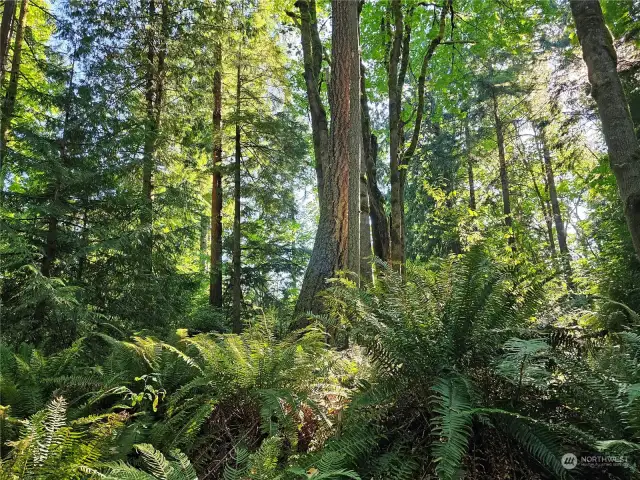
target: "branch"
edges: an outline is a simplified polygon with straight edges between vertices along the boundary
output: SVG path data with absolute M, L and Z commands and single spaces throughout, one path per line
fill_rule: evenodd
M 442 45 L 446 45 L 465 44 L 474 44 L 478 43 L 476 41 L 472 41 L 458 40 L 456 41 L 451 40 L 447 41 L 441 41 L 440 44 Z
M 431 41 L 423 59 L 419 78 L 418 79 L 418 104 L 416 114 L 416 119 L 410 145 L 403 154 L 401 164 L 406 165 L 415 152 L 419 137 L 423 115 L 424 106 L 425 86 L 427 69 L 430 61 L 438 45 L 442 43 L 445 33 L 446 20 L 447 14 L 452 6 L 453 0 L 446 0 L 446 4 L 442 9 L 440 13 L 440 18 L 438 35 Z
M 289 11 L 285 11 L 285 14 L 290 17 L 293 21 L 294 25 L 298 28 L 301 28 L 301 24 L 300 21 L 301 19 L 299 15 L 297 15 L 293 12 Z

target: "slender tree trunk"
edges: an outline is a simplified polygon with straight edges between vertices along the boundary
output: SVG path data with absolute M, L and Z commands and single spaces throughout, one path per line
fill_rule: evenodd
M 493 109 L 498 147 L 500 176 L 503 204 L 503 216 L 505 225 L 508 230 L 508 242 L 515 251 L 515 241 L 513 229 L 513 223 L 511 211 L 508 173 L 505 154 L 504 133 L 504 126 L 499 116 L 498 109 L 498 102 L 495 93 L 493 93 Z
M 211 254 L 209 302 L 211 306 L 221 308 L 223 303 L 222 294 L 222 179 L 220 169 L 222 165 L 222 117 L 221 113 L 222 97 L 222 45 L 220 40 L 216 39 L 214 46 L 214 57 L 215 67 L 213 82 L 213 95 L 214 99 L 212 123 L 213 127 L 212 185 L 211 206 Z M 217 4 L 216 19 L 219 36 L 222 31 L 224 4 L 220 2 Z
M 81 242 L 80 253 L 78 260 L 78 266 L 76 275 L 76 279 L 78 282 L 82 281 L 87 262 L 87 255 L 86 250 L 88 246 L 89 242 L 89 232 L 88 209 L 89 211 L 88 199 L 86 196 L 83 200 L 84 206 L 82 217 Z
M 359 228 L 360 240 L 360 279 L 362 284 L 369 284 L 373 281 L 372 260 L 371 230 L 370 228 L 370 217 L 369 196 L 367 183 L 366 168 L 365 150 L 363 145 L 361 156 L 360 177 L 360 224 Z
M 370 284 L 373 280 L 372 256 L 370 218 L 369 195 L 367 181 L 367 161 L 366 157 L 370 145 L 365 145 L 365 134 L 364 130 L 365 116 L 364 108 L 366 104 L 364 71 L 358 50 L 358 63 L 355 67 L 355 74 L 354 79 L 357 79 L 359 96 L 355 101 L 359 103 L 358 118 L 353 119 L 357 124 L 357 131 L 353 131 L 358 135 L 356 139 L 358 141 L 360 162 L 359 167 L 359 199 L 360 203 L 359 224 L 359 235 L 360 265 L 359 278 L 362 285 Z M 359 24 L 361 12 L 364 2 L 359 2 L 358 9 L 358 42 L 359 44 L 360 32 Z M 351 231 L 349 235 L 353 235 Z
M 74 53 L 64 106 L 64 120 L 61 137 L 59 141 L 59 153 L 60 163 L 59 168 L 55 168 L 52 174 L 53 178 L 50 187 L 51 195 L 48 214 L 46 218 L 47 228 L 45 239 L 44 253 L 41 265 L 41 273 L 45 278 L 50 278 L 58 255 L 58 237 L 60 210 L 63 204 L 60 198 L 64 196 L 64 179 L 71 165 L 68 150 L 69 133 L 74 83 L 75 63 L 75 55 Z M 45 320 L 48 302 L 45 298 L 37 304 L 34 314 L 36 321 L 40 324 Z
M 233 234 L 233 250 L 232 254 L 233 272 L 233 292 L 232 323 L 233 333 L 240 333 L 242 330 L 241 307 L 242 296 L 241 287 L 241 177 L 241 128 L 239 116 L 240 112 L 241 90 L 241 67 L 238 63 L 237 71 L 236 100 L 235 150 L 234 181 L 234 211 Z
M 549 191 L 549 195 L 556 231 L 567 287 L 571 292 L 575 289 L 572 272 L 570 254 L 567 243 L 567 238 L 559 204 L 555 182 L 552 161 L 545 132 L 545 127 L 543 124 L 539 130 L 541 145 L 542 143 L 543 157 L 547 184 Z
M 365 165 L 371 224 L 371 229 L 374 255 L 385 262 L 390 262 L 390 236 L 388 218 L 384 206 L 384 198 L 378 187 L 377 180 L 377 161 L 378 145 L 376 136 L 371 133 L 371 127 L 366 87 L 364 66 L 361 62 L 361 102 L 362 124 L 363 146 L 363 158 Z
M 452 0 L 446 0 L 440 12 L 439 29 L 437 36 L 431 40 L 423 57 L 417 84 L 418 96 L 410 144 L 405 150 L 401 151 L 404 140 L 404 123 L 401 118 L 402 112 L 402 92 L 409 61 L 411 32 L 409 23 L 405 24 L 400 0 L 391 0 L 389 16 L 393 19 L 394 27 L 387 71 L 387 82 L 389 93 L 389 132 L 390 154 L 391 212 L 390 230 L 391 234 L 391 261 L 396 271 L 403 272 L 406 258 L 406 239 L 404 207 L 404 194 L 406 179 L 406 169 L 416 150 L 420 136 L 424 111 L 425 88 L 428 66 L 436 49 L 444 39 L 447 15 L 451 10 Z
M 161 79 L 163 72 L 159 69 L 164 67 L 164 59 L 161 53 L 156 54 L 156 36 L 155 27 L 156 5 L 155 0 L 149 0 L 147 4 L 148 9 L 147 52 L 147 62 L 145 76 L 145 91 L 146 113 L 143 152 L 142 193 L 142 204 L 140 218 L 142 233 L 142 251 L 141 260 L 143 273 L 150 274 L 153 268 L 153 175 L 159 125 L 159 115 L 161 107 L 161 99 L 158 95 L 162 94 Z M 156 66 L 156 56 L 158 56 L 158 65 Z
M 52 268 L 56 259 L 58 248 L 58 236 L 59 212 L 58 210 L 61 206 L 61 199 L 64 177 L 71 165 L 69 156 L 68 147 L 69 133 L 73 95 L 75 67 L 75 55 L 74 53 L 64 106 L 64 120 L 62 132 L 62 136 L 59 143 L 59 150 L 61 169 L 55 169 L 52 193 L 51 209 L 47 221 L 48 228 L 46 238 L 44 254 L 41 267 L 41 273 L 46 277 L 50 277 Z
M 471 153 L 472 149 L 472 143 L 470 131 L 468 121 L 468 119 L 465 119 L 465 124 L 464 128 L 465 132 L 465 147 L 467 159 L 468 189 L 469 187 L 469 209 L 475 212 L 477 208 L 476 203 L 475 185 L 474 172 L 473 165 L 474 167 L 474 160 Z
M 551 215 L 551 211 L 544 197 L 536 180 L 536 174 L 526 158 L 526 152 L 522 150 L 524 164 L 529 172 L 539 204 L 545 220 L 547 237 L 549 244 L 549 249 L 555 265 L 556 258 L 556 254 L 557 256 L 553 229 L 553 225 Z M 546 185 L 546 176 L 545 179 L 545 188 L 549 188 Z
M 304 75 L 311 121 L 316 174 L 317 178 L 318 198 L 322 200 L 322 191 L 324 183 L 323 165 L 328 162 L 329 150 L 329 129 L 326 111 L 321 98 L 321 74 L 323 54 L 323 48 L 318 29 L 317 21 L 316 0 L 299 0 L 294 4 L 300 10 L 300 27 L 304 70 Z
M 402 67 L 398 70 L 402 49 L 402 41 L 404 33 L 404 22 L 400 0 L 390 0 L 390 14 L 394 27 L 388 66 L 387 84 L 389 95 L 388 101 L 389 121 L 391 207 L 390 228 L 390 238 L 391 242 L 390 257 L 394 270 L 402 271 L 402 259 L 403 255 L 402 242 L 402 223 L 401 219 L 404 205 L 402 196 L 400 163 L 402 142 L 401 101 L 404 77 L 401 84 L 399 77 Z
M 557 254 L 554 235 L 553 231 L 552 210 L 548 200 L 542 194 L 532 173 L 533 184 L 537 194 L 545 220 L 549 242 L 550 251 L 555 264 Z M 548 186 L 546 176 L 544 180 L 545 186 L 545 193 L 548 192 Z
M 17 2 L 13 0 L 5 0 L 3 12 L 0 27 L 0 87 L 4 87 L 4 80 L 6 69 L 7 58 L 9 49 L 9 44 L 11 37 L 11 33 L 15 12 Z
M 357 57 L 358 39 L 358 3 L 332 0 L 332 67 L 330 88 L 332 112 L 329 161 L 323 167 L 324 182 L 320 206 L 320 217 L 312 254 L 305 275 L 296 307 L 298 313 L 322 310 L 322 305 L 316 294 L 326 287 L 325 281 L 339 270 L 346 269 L 348 260 L 349 229 L 349 169 L 352 164 L 351 156 L 353 151 L 350 144 L 351 123 L 354 116 L 350 110 L 359 104 L 350 101 L 353 75 L 352 68 L 357 64 L 352 60 Z M 298 324 L 305 325 L 307 320 L 302 319 Z
M 404 202 L 407 171 L 405 170 L 400 170 L 400 179 L 399 194 L 401 201 L 401 208 L 399 209 L 400 231 L 400 257 L 401 271 L 404 279 L 406 260 L 406 228 Z
M 362 214 L 361 209 L 362 200 L 360 191 L 361 177 L 361 168 L 362 129 L 360 105 L 361 100 L 360 87 L 359 22 L 359 9 L 358 7 L 355 26 L 355 41 L 350 40 L 349 45 L 350 96 L 349 101 L 350 126 L 349 139 L 349 207 L 348 216 L 349 220 L 348 233 L 349 238 L 348 271 L 356 273 L 355 282 L 359 284 L 361 269 L 361 257 L 360 246 L 362 239 L 360 233 L 360 227 Z M 354 35 L 352 31 L 349 35 Z
M 4 190 L 7 148 L 8 134 L 13 116 L 16 103 L 21 62 L 21 56 L 26 19 L 28 8 L 29 0 L 22 0 L 16 31 L 13 53 L 10 78 L 3 104 L 2 111 L 2 117 L 0 120 L 0 200 L 1 202 Z
M 201 261 L 199 262 L 200 266 L 200 270 L 203 274 L 207 271 L 208 263 L 208 236 L 210 232 L 210 221 L 207 215 L 202 214 L 200 217 L 200 251 Z
M 592 95 L 596 101 L 602 122 L 603 131 L 608 150 L 611 167 L 616 178 L 627 224 L 630 231 L 636 253 L 640 257 L 640 146 L 636 137 L 629 109 L 617 71 L 617 57 L 610 33 L 605 24 L 599 0 L 570 0 L 571 9 L 576 25 L 578 38 L 582 47 L 583 57 L 587 66 Z
M 541 205 L 541 207 L 545 220 L 550 251 L 553 259 L 555 260 L 557 256 L 554 233 L 553 232 L 553 225 L 551 211 L 550 207 L 545 199 L 541 195 L 538 190 L 538 194 Z M 535 187 L 537 191 L 538 189 L 537 184 Z
M 45 245 L 45 250 L 41 266 L 41 272 L 44 277 L 51 277 L 51 270 L 56 258 L 57 252 L 57 240 L 58 220 L 54 213 L 53 215 L 48 216 L 47 223 L 47 231 Z M 56 183 L 54 193 L 52 200 L 53 208 L 56 208 L 59 200 L 59 185 Z

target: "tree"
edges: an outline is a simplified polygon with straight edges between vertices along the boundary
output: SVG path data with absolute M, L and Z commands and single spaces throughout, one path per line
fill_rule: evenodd
M 13 1 L 9 1 L 4 4 L 0 26 L 0 85 L 4 86 L 4 77 L 6 69 L 6 61 L 9 49 L 9 44 L 11 37 L 11 32 L 15 14 L 15 10 L 17 2 Z
M 425 93 L 425 85 L 429 63 L 437 48 L 444 39 L 447 15 L 453 8 L 453 0 L 446 0 L 440 12 L 436 36 L 429 42 L 421 62 L 417 84 L 417 105 L 411 115 L 415 117 L 413 128 L 408 147 L 404 148 L 404 127 L 406 122 L 402 119 L 403 105 L 403 89 L 409 64 L 411 33 L 411 28 L 403 13 L 401 0 L 391 0 L 389 6 L 390 12 L 389 16 L 393 23 L 393 31 L 389 25 L 390 49 L 388 57 L 387 72 L 389 123 L 390 161 L 391 207 L 390 235 L 391 239 L 391 261 L 395 269 L 402 271 L 404 267 L 406 234 L 404 224 L 404 196 L 407 166 L 418 146 L 424 113 Z
M 617 56 L 610 33 L 605 24 L 599 0 L 571 0 L 570 4 L 585 62 L 587 66 L 592 95 L 597 103 L 612 168 L 616 178 L 626 220 L 633 242 L 636 254 L 640 256 L 640 146 L 636 137 L 628 106 L 617 70 Z
M 213 46 L 214 55 L 213 98 L 213 116 L 212 120 L 213 128 L 211 207 L 211 240 L 209 300 L 210 305 L 214 307 L 222 307 L 222 180 L 221 174 L 222 154 L 222 42 L 220 36 L 223 28 L 224 16 L 224 0 L 216 1 L 215 19 L 217 37 Z
M 500 180 L 502 197 L 503 213 L 503 220 L 508 232 L 508 242 L 515 251 L 515 237 L 513 231 L 513 220 L 511 212 L 510 185 L 505 152 L 504 129 L 505 127 L 499 113 L 499 105 L 495 90 L 492 85 L 491 90 L 493 113 L 498 151 Z
M 371 120 L 369 112 L 369 105 L 366 86 L 366 74 L 365 67 L 361 63 L 361 106 L 363 147 L 362 154 L 364 166 L 362 175 L 366 175 L 366 180 L 373 252 L 376 257 L 386 262 L 390 261 L 390 236 L 388 216 L 385 210 L 385 204 L 384 197 L 378 186 L 377 164 L 378 158 L 378 140 L 371 130 Z
M 4 189 L 7 151 L 8 133 L 10 129 L 12 118 L 14 113 L 19 81 L 23 43 L 24 34 L 28 10 L 29 0 L 23 0 L 21 4 L 15 36 L 9 83 L 7 87 L 1 111 L 0 128 L 0 197 Z
M 548 188 L 552 214 L 554 220 L 560 253 L 562 257 L 563 266 L 568 289 L 571 291 L 575 290 L 571 265 L 571 260 L 567 242 L 566 230 L 563 221 L 558 198 L 551 155 L 545 130 L 546 126 L 543 121 L 538 127 L 539 138 L 542 146 L 542 150 L 544 165 L 546 176 L 546 184 Z
M 146 119 L 143 152 L 142 193 L 142 203 L 140 219 L 143 235 L 142 269 L 146 273 L 152 273 L 153 241 L 153 173 L 156 167 L 155 161 L 164 94 L 164 85 L 166 73 L 167 42 L 169 23 L 168 0 L 161 0 L 160 27 L 157 23 L 156 0 L 148 0 L 147 6 L 148 10 L 147 39 L 147 60 L 145 76 Z
M 359 183 L 360 158 L 357 154 L 360 136 L 354 140 L 351 134 L 354 130 L 353 122 L 360 123 L 359 108 L 358 96 L 353 95 L 355 68 L 359 74 L 358 33 L 358 3 L 332 0 L 332 65 L 329 92 L 329 102 L 331 106 L 331 129 L 329 137 L 325 128 L 326 114 L 321 102 L 316 76 L 320 70 L 318 62 L 322 60 L 320 47 L 312 46 L 312 38 L 318 37 L 316 15 L 311 9 L 315 7 L 315 2 L 299 0 L 300 17 L 307 89 L 313 120 L 316 116 L 316 124 L 313 128 L 314 140 L 314 150 L 321 155 L 321 167 L 320 216 L 312 254 L 304 278 L 296 307 L 298 313 L 321 310 L 321 302 L 316 295 L 325 288 L 325 281 L 349 266 L 349 236 L 350 216 L 359 222 L 359 212 L 349 212 L 350 205 L 357 205 L 359 211 L 359 195 L 349 188 L 354 174 Z M 329 151 L 323 155 L 319 145 L 329 145 Z M 356 173 L 349 170 L 354 166 L 358 167 Z M 355 200 L 350 199 L 356 194 Z

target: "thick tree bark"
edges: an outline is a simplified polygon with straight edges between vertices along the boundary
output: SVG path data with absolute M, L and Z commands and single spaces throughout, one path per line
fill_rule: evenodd
M 377 184 L 377 165 L 378 144 L 376 136 L 371 133 L 371 126 L 366 87 L 364 65 L 361 63 L 361 104 L 362 124 L 363 146 L 363 159 L 365 164 L 371 224 L 371 229 L 374 255 L 385 262 L 390 262 L 390 235 L 388 218 L 384 206 L 384 198 Z
M 241 286 L 241 208 L 241 128 L 239 116 L 240 112 L 241 90 L 241 68 L 238 64 L 237 71 L 236 98 L 235 152 L 234 177 L 234 211 L 233 234 L 233 246 L 232 257 L 233 277 L 232 281 L 233 289 L 232 312 L 232 325 L 233 333 L 239 333 L 242 331 L 241 308 L 242 297 Z
M 501 186 L 503 205 L 503 217 L 505 225 L 508 230 L 508 242 L 515 251 L 515 241 L 513 229 L 513 223 L 511 211 L 509 181 L 505 152 L 504 133 L 504 126 L 500 118 L 498 110 L 498 102 L 494 91 L 493 93 L 493 109 L 498 149 Z
M 327 163 L 322 165 L 324 180 L 320 205 L 320 217 L 312 254 L 305 275 L 296 307 L 298 313 L 322 311 L 322 302 L 316 295 L 327 286 L 325 281 L 339 270 L 346 269 L 348 260 L 349 214 L 349 169 L 352 164 L 350 142 L 351 123 L 354 116 L 350 110 L 359 104 L 350 102 L 354 65 L 353 56 L 357 55 L 358 41 L 358 3 L 332 0 L 332 66 L 330 91 L 332 110 L 332 119 L 330 137 L 330 154 Z M 302 319 L 298 324 L 305 325 L 307 320 Z
M 549 196 L 555 225 L 559 248 L 567 286 L 570 291 L 575 290 L 572 271 L 570 253 L 568 248 L 566 232 L 562 218 L 556 187 L 551 156 L 545 132 L 545 126 L 541 125 L 539 129 L 539 134 L 543 152 L 543 158 L 546 177 L 546 181 L 549 191 Z
M 214 45 L 214 61 L 215 67 L 213 82 L 213 113 L 212 120 L 213 134 L 211 215 L 211 241 L 209 302 L 212 307 L 221 308 L 223 303 L 222 294 L 222 178 L 220 169 L 222 164 L 222 116 L 221 112 L 222 100 L 222 44 L 218 38 Z M 219 35 L 222 31 L 222 27 L 224 11 L 224 6 L 223 2 L 218 2 L 216 9 L 216 25 Z
M 588 73 L 592 96 L 596 101 L 602 122 L 603 131 L 608 149 L 610 164 L 616 178 L 627 224 L 632 238 L 636 254 L 640 257 L 640 146 L 636 137 L 629 109 L 617 71 L 617 57 L 610 33 L 605 24 L 599 0 L 570 0 L 571 8 Z
M 0 27 L 0 87 L 4 86 L 4 80 L 6 69 L 7 58 L 9 49 L 9 44 L 11 37 L 11 33 L 15 12 L 17 2 L 13 0 L 5 0 L 3 12 Z
M 0 120 L 0 198 L 4 190 L 7 148 L 8 134 L 15 109 L 20 71 L 24 33 L 28 8 L 29 0 L 22 0 L 16 31 L 10 77 L 2 108 L 2 117 Z

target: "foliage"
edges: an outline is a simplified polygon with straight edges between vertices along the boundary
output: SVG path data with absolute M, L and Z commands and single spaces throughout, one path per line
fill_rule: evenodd
M 565 2 L 455 0 L 446 4 L 408 0 L 363 2 L 358 22 L 366 102 L 376 143 L 376 179 L 362 174 L 361 193 L 379 189 L 382 213 L 390 210 L 389 150 L 395 139 L 406 152 L 419 113 L 423 116 L 414 154 L 399 169 L 404 184 L 399 218 L 387 218 L 392 226 L 401 225 L 408 269 L 402 271 L 367 252 L 367 215 L 362 215 L 362 262 L 372 262 L 373 279 L 340 271 L 323 292 L 325 310 L 299 331 L 292 311 L 303 278 L 320 205 L 299 30 L 303 2 L 275 0 L 28 0 L 1 2 L 3 59 L 0 75 L 0 478 L 299 480 L 454 478 L 630 478 L 638 475 L 640 425 L 640 271 L 607 155 L 575 32 Z M 640 37 L 638 1 L 601 0 L 634 126 L 640 133 Z M 222 174 L 222 308 L 209 306 L 213 171 Z M 318 91 L 331 119 L 330 71 L 331 1 L 309 2 L 317 11 Z M 565 469 L 559 461 L 567 453 L 625 455 L 626 462 L 596 469 Z M 401 99 L 389 99 L 389 60 L 398 17 L 402 24 Z M 421 64 L 438 33 L 441 14 L 446 28 L 421 80 Z M 231 301 L 240 300 L 243 332 L 231 335 Z M 398 139 L 390 138 L 390 100 L 400 102 Z M 221 102 L 222 129 L 219 140 L 212 119 L 216 100 Z M 212 165 L 216 140 L 222 143 L 222 164 Z M 221 75 L 222 98 L 214 98 L 215 71 Z M 18 36 L 21 6 L 27 7 L 22 41 Z M 236 271 L 240 280 L 240 299 L 231 299 Z M 417 112 L 420 83 L 424 83 L 424 110 Z M 242 257 L 239 272 L 230 264 L 234 251 Z

